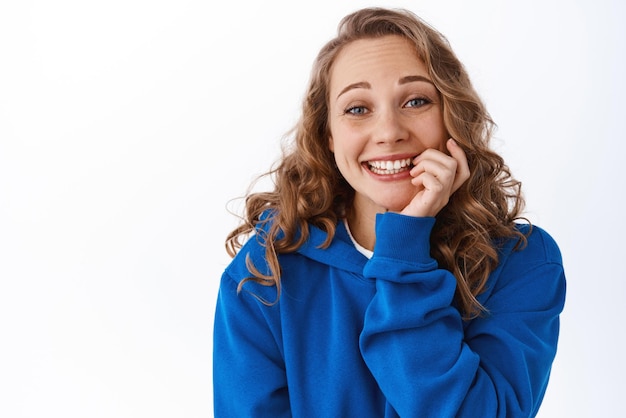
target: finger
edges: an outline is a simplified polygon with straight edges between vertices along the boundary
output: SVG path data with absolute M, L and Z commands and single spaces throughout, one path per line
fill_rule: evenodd
M 424 172 L 412 180 L 418 191 L 411 202 L 401 213 L 411 216 L 435 216 L 447 203 L 449 199 L 449 185 L 442 184 L 440 180 L 429 172 Z
M 425 192 L 438 194 L 441 193 L 447 189 L 447 185 L 437 176 L 429 172 L 423 172 L 417 177 L 412 180 L 413 185 L 417 186 Z
M 438 151 L 437 151 L 426 158 L 420 158 L 412 169 L 410 174 L 415 177 L 427 172 L 439 179 L 442 183 L 447 184 L 452 188 L 455 178 L 458 164 L 455 159 Z
M 451 138 L 447 141 L 446 146 L 452 158 L 454 158 L 457 162 L 455 178 L 452 188 L 452 192 L 456 191 L 470 176 L 470 172 L 468 163 L 466 155 L 462 148 L 458 144 L 454 139 Z
M 451 156 L 440 150 L 432 148 L 430 148 L 423 151 L 423 152 L 413 159 L 413 164 L 416 165 L 423 161 L 430 160 L 437 161 L 447 166 L 447 162 L 454 158 Z

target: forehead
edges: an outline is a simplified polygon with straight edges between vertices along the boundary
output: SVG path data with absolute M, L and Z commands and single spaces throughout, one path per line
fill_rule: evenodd
M 330 74 L 330 86 L 331 90 L 338 88 L 343 84 L 358 81 L 367 81 L 371 78 L 377 76 L 400 77 L 411 75 L 417 75 L 428 76 L 428 71 L 424 63 L 419 56 L 415 47 L 410 41 L 403 37 L 394 35 L 389 35 L 384 37 L 359 39 L 348 44 L 340 51 L 333 64 Z

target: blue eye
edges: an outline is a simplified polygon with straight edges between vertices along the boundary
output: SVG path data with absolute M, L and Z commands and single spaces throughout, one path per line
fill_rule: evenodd
M 420 107 L 430 103 L 430 100 L 429 100 L 425 98 L 418 97 L 410 100 L 404 105 L 407 107 Z
M 346 109 L 345 113 L 355 115 L 362 115 L 366 113 L 367 111 L 367 109 L 363 106 L 355 106 L 347 109 Z

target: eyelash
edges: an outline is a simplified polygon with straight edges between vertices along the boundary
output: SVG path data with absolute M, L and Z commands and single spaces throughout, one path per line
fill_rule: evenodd
M 425 97 L 415 97 L 411 99 L 407 101 L 407 102 L 405 105 L 409 103 L 409 102 L 418 101 L 423 102 L 419 105 L 413 107 L 419 107 L 432 103 L 432 101 Z
M 343 113 L 357 116 L 365 114 L 366 106 L 354 106 L 347 108 Z M 414 97 L 406 102 L 403 106 L 406 106 L 411 102 L 418 101 L 422 103 L 414 106 L 407 106 L 412 108 L 421 107 L 426 105 L 432 103 L 432 101 L 425 97 Z M 359 113 L 355 112 L 360 109 Z
M 365 106 L 353 106 L 348 108 L 347 108 L 344 113 L 356 116 L 361 115 L 365 113 Z M 362 110 L 362 111 L 357 113 L 356 110 Z

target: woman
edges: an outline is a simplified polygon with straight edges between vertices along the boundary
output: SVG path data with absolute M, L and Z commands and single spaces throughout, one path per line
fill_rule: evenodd
M 557 345 L 559 321 L 565 298 L 565 281 L 559 248 L 545 231 L 518 221 L 523 205 L 519 182 L 513 179 L 502 158 L 488 148 L 493 123 L 445 38 L 408 11 L 368 8 L 346 16 L 340 24 L 337 37 L 324 46 L 316 58 L 300 121 L 294 132 L 294 143 L 271 173 L 275 182 L 274 191 L 247 195 L 244 222 L 228 236 L 227 247 L 234 258 L 223 274 L 216 310 L 214 334 L 214 405 L 216 417 L 453 417 L 527 417 L 536 415 L 546 388 Z

